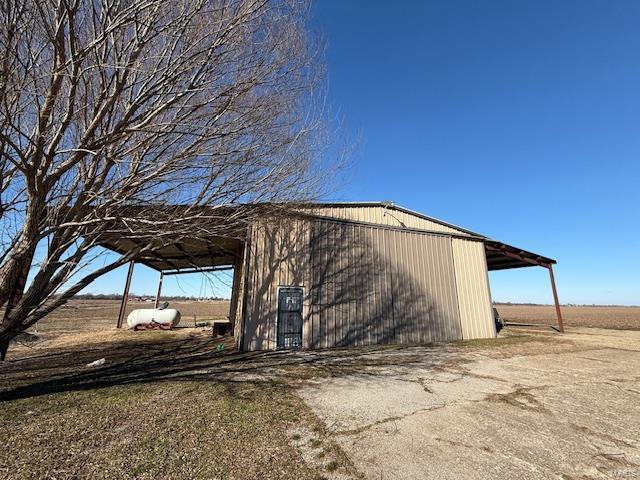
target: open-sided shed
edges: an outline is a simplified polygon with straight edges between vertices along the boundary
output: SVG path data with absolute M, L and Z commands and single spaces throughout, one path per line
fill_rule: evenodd
M 243 350 L 262 350 L 299 347 L 310 348 L 380 344 L 408 344 L 495 337 L 496 333 L 487 271 L 536 265 L 549 269 L 560 331 L 562 324 L 552 269 L 555 260 L 505 244 L 468 230 L 386 202 L 362 203 L 320 203 L 296 206 L 281 214 L 252 217 L 242 235 L 176 242 L 134 259 L 161 272 L 160 281 L 164 275 L 233 267 L 234 271 L 230 317 L 238 347 Z M 121 251 L 129 249 L 136 240 L 120 238 L 105 242 L 106 247 Z M 126 299 L 125 292 L 119 325 L 122 321 Z

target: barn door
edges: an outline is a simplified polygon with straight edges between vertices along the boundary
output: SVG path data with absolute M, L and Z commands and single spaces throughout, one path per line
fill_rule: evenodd
M 303 319 L 302 315 L 303 293 L 303 289 L 299 287 L 280 287 L 278 295 L 277 339 L 277 348 L 297 348 L 302 347 L 302 331 Z

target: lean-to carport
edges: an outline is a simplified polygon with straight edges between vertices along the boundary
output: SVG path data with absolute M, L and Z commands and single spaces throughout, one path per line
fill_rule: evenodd
M 239 287 L 244 249 L 244 243 L 243 239 L 211 236 L 208 240 L 194 239 L 189 239 L 179 242 L 175 242 L 158 249 L 149 250 L 137 255 L 129 262 L 127 275 L 123 292 L 117 323 L 117 327 L 121 328 L 124 320 L 130 286 L 135 264 L 139 263 L 159 272 L 159 278 L 155 302 L 155 308 L 159 306 L 164 277 L 169 276 L 196 273 L 205 273 L 234 269 L 229 320 L 233 326 L 235 319 L 238 301 Z M 136 239 L 130 237 L 103 242 L 102 246 L 119 253 L 131 251 L 141 247 Z
M 538 266 L 548 269 L 558 323 L 558 330 L 564 333 L 564 328 L 552 265 L 558 263 L 554 260 L 494 240 L 484 239 L 488 271 L 493 271 L 534 266 Z

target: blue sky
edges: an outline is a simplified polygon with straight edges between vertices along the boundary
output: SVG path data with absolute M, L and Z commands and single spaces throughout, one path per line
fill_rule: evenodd
M 329 102 L 342 118 L 346 137 L 359 139 L 348 183 L 333 195 L 336 200 L 388 200 L 513 244 L 557 259 L 556 274 L 561 302 L 640 304 L 640 2 L 575 1 L 404 2 L 318 0 L 313 10 L 314 28 L 321 31 L 327 42 Z M 547 273 L 539 267 L 490 274 L 494 300 L 552 302 Z M 153 293 L 157 276 L 141 266 L 134 276 L 133 291 Z M 125 272 L 120 270 L 96 282 L 88 291 L 120 291 Z M 167 293 L 199 293 L 200 279 L 185 279 L 167 285 Z M 228 281 L 221 280 L 217 291 L 224 292 Z

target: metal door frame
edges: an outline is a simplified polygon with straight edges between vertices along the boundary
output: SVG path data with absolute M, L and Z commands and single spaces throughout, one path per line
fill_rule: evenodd
M 282 347 L 278 347 L 278 336 L 279 314 L 279 298 L 281 289 L 290 288 L 297 288 L 302 290 L 301 316 L 302 320 L 301 333 L 301 347 L 299 348 L 304 348 L 304 315 L 305 307 L 304 303 L 305 293 L 305 287 L 298 285 L 278 285 L 277 289 L 276 300 L 276 307 L 275 330 L 275 348 L 285 350 L 291 348 Z

